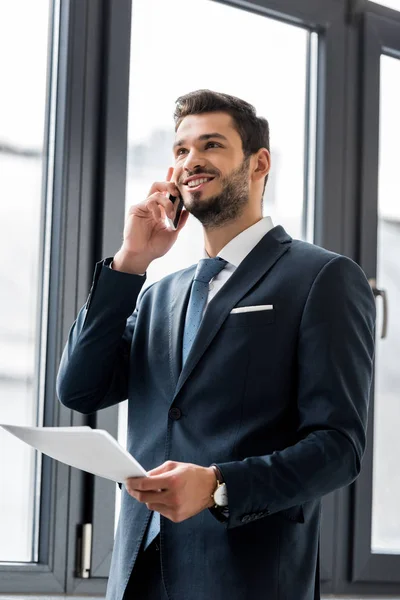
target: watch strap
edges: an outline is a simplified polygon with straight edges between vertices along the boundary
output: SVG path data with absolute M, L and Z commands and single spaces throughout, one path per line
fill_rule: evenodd
M 228 507 L 223 507 L 213 504 L 215 505 L 209 508 L 210 513 L 220 522 L 226 525 L 228 521 L 229 513 Z M 209 465 L 213 468 L 215 473 L 217 481 L 217 488 L 225 482 L 222 474 L 219 468 L 216 464 Z M 216 490 L 215 489 L 211 496 L 214 501 L 214 494 Z
M 225 482 L 221 472 L 219 468 L 216 464 L 212 464 L 211 466 L 213 469 L 215 473 L 218 482 L 221 486 Z

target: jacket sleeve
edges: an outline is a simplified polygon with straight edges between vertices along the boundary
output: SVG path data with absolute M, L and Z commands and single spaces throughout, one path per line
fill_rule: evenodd
M 321 269 L 311 288 L 304 308 L 299 331 L 297 354 L 298 382 L 297 402 L 298 418 L 298 441 L 292 446 L 265 456 L 250 457 L 240 461 L 218 464 L 226 483 L 229 501 L 229 519 L 226 527 L 232 528 L 275 513 L 303 505 L 353 481 L 359 473 L 366 440 L 367 413 L 373 366 L 375 314 L 375 304 L 372 292 L 363 272 L 352 260 L 337 255 Z
M 140 291 L 147 277 L 114 271 L 107 266 L 111 259 L 96 264 L 92 286 L 86 304 L 80 311 L 70 331 L 67 343 L 64 349 L 57 378 L 57 394 L 62 404 L 79 412 L 87 414 L 108 407 L 126 399 L 128 394 L 128 375 L 130 346 L 137 316 L 137 308 L 135 309 Z

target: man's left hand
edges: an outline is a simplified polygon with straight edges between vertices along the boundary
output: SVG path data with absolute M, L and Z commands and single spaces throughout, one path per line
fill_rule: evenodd
M 160 466 L 148 472 L 148 476 L 131 478 L 126 479 L 125 483 L 128 493 L 140 502 L 145 503 L 149 510 L 154 510 L 174 522 L 181 522 L 214 505 L 211 495 L 215 490 L 217 483 L 216 475 L 212 467 L 203 467 L 193 464 L 168 461 Z

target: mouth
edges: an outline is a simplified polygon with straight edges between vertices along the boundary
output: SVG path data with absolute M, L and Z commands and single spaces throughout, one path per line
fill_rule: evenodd
M 185 186 L 190 192 L 199 191 L 203 189 L 207 184 L 214 180 L 215 177 L 206 177 L 208 178 L 202 177 L 198 177 L 200 178 L 193 179 L 186 183 Z

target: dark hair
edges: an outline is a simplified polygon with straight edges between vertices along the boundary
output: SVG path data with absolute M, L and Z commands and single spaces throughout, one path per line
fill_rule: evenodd
M 179 97 L 176 101 L 176 105 L 174 114 L 175 126 L 176 132 L 182 121 L 186 116 L 211 112 L 224 112 L 230 114 L 242 141 L 243 151 L 246 159 L 252 154 L 256 153 L 261 148 L 265 148 L 270 151 L 269 130 L 269 126 L 268 122 L 265 118 L 257 116 L 255 108 L 247 102 L 234 96 L 205 89 L 201 89 Z M 265 177 L 264 190 L 268 176 Z

